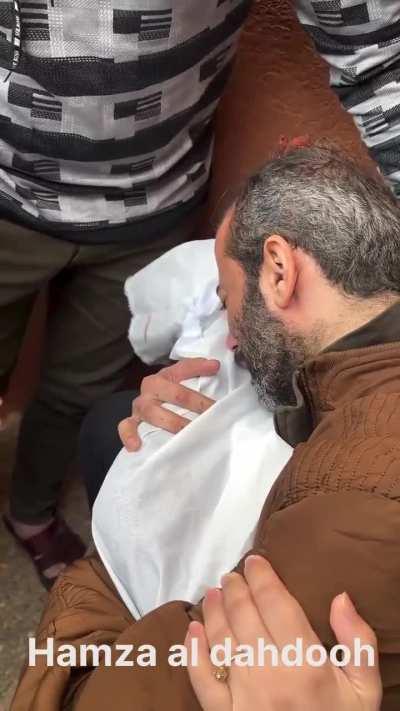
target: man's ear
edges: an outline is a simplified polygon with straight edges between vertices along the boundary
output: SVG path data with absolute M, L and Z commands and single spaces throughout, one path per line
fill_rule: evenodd
M 270 305 L 279 309 L 283 309 L 287 308 L 291 301 L 295 290 L 298 274 L 297 265 L 294 250 L 282 236 L 278 235 L 271 235 L 264 241 L 263 259 L 263 263 L 260 275 L 260 288 Z

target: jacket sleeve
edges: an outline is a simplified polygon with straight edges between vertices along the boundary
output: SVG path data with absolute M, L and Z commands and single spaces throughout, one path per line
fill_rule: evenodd
M 400 708 L 400 502 L 380 496 L 353 491 L 334 494 L 316 494 L 273 514 L 265 523 L 258 537 L 259 544 L 254 551 L 266 557 L 302 607 L 321 641 L 328 647 L 336 643 L 329 624 L 330 606 L 334 597 L 345 591 L 350 595 L 359 612 L 377 633 L 385 695 L 383 710 L 390 711 Z
M 317 50 L 330 67 L 330 83 L 346 111 L 352 116 L 372 157 L 393 186 L 396 196 L 400 197 L 400 15 L 398 2 L 383 0 L 359 3 L 351 7 L 343 7 L 344 3 L 311 2 L 311 0 L 298 0 L 295 4 L 300 22 L 313 41 Z
M 113 591 L 111 582 L 99 560 L 95 557 L 81 560 L 72 565 L 60 576 L 50 592 L 35 638 L 35 650 L 49 649 L 48 642 L 50 638 L 55 657 L 60 646 L 66 644 L 71 645 L 72 649 L 77 649 L 80 643 L 111 644 L 133 620 L 129 612 Z M 73 697 L 77 689 L 84 683 L 90 674 L 90 667 L 81 668 L 61 667 L 52 664 L 54 657 L 37 654 L 32 661 L 32 665 L 26 664 L 21 674 L 18 686 L 9 711 L 56 711 L 66 706 L 67 699 Z
M 334 596 L 346 590 L 364 617 L 374 628 L 378 635 L 386 693 L 383 711 L 399 709 L 400 675 L 400 577 L 399 570 L 400 504 L 382 497 L 356 492 L 347 493 L 314 495 L 275 513 L 267 519 L 259 533 L 254 551 L 267 557 L 292 593 L 300 602 L 321 640 L 328 646 L 335 643 L 329 625 L 330 604 Z M 108 711 L 113 708 L 123 711 L 201 711 L 190 685 L 186 669 L 169 665 L 169 655 L 172 645 L 183 644 L 189 621 L 200 617 L 200 607 L 179 601 L 166 604 L 136 622 L 120 601 L 110 583 L 105 583 L 102 565 L 86 559 L 73 566 L 62 576 L 52 591 L 38 634 L 38 643 L 44 643 L 46 636 L 53 636 L 56 650 L 65 641 L 75 645 L 91 642 L 133 646 L 132 655 L 133 667 L 108 666 L 104 665 L 89 669 L 47 668 L 43 661 L 35 668 L 26 668 L 10 711 L 59 711 L 64 708 L 79 711 Z M 151 645 L 156 651 L 156 666 L 135 666 L 136 655 L 141 645 Z
M 9 711 L 108 711 L 112 708 L 121 711 L 151 711 L 158 709 L 177 711 L 201 711 L 191 687 L 186 669 L 182 667 L 173 667 L 168 663 L 172 645 L 183 644 L 190 620 L 199 615 L 195 607 L 183 602 L 175 602 L 162 606 L 139 621 L 135 621 L 118 596 L 101 562 L 95 557 L 81 560 L 70 567 L 58 578 L 50 593 L 36 637 L 36 649 L 44 650 L 50 638 L 54 651 L 54 665 L 48 663 L 49 659 L 41 655 L 36 657 L 35 664 L 24 668 Z M 133 647 L 128 660 L 135 662 L 140 645 L 152 645 L 156 651 L 156 666 L 115 666 L 116 661 L 127 647 Z M 87 666 L 81 665 L 79 653 L 82 645 L 107 645 L 112 651 L 111 666 L 97 665 L 89 654 Z M 57 656 L 65 652 L 64 644 L 76 652 L 76 667 L 57 665 Z M 69 665 L 72 658 L 68 651 Z M 117 645 L 124 645 L 118 650 Z

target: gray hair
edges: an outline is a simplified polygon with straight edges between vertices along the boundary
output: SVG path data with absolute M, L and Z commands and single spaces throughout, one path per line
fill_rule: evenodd
M 263 258 L 263 243 L 270 234 L 280 234 L 294 248 L 300 248 L 313 257 L 328 280 L 349 295 L 364 297 L 378 296 L 386 292 L 400 293 L 400 209 L 394 196 L 379 174 L 371 175 L 356 164 L 335 147 L 315 145 L 290 150 L 272 160 L 249 180 L 236 201 L 227 253 L 241 264 L 248 276 L 258 277 Z

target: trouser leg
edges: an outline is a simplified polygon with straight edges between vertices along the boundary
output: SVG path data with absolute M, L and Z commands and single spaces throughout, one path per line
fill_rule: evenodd
M 85 413 L 99 400 L 123 388 L 133 355 L 127 336 L 130 316 L 123 288 L 126 279 L 167 250 L 192 237 L 197 223 L 188 220 L 168 235 L 146 247 L 112 245 L 81 248 L 63 276 L 58 292 L 57 305 L 49 318 L 42 376 L 37 394 L 28 411 L 21 430 L 11 490 L 11 513 L 19 521 L 32 524 L 46 521 L 54 514 L 60 487 L 74 455 L 78 431 Z
M 79 468 L 85 484 L 89 505 L 91 510 L 108 471 L 122 446 L 118 433 L 118 425 L 124 419 L 130 416 L 132 408 L 132 402 L 138 393 L 132 390 L 119 392 L 108 398 L 96 404 L 86 417 L 82 426 L 79 439 Z
M 16 361 L 35 298 L 40 289 L 44 285 L 67 264 L 74 251 L 72 245 L 57 242 L 45 235 L 23 227 L 8 220 L 0 219 L 0 397 L 5 395 L 10 375 Z

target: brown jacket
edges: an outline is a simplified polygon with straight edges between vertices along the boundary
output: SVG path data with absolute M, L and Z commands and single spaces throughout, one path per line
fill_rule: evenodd
M 342 339 L 303 367 L 295 379 L 299 405 L 276 412 L 276 427 L 280 434 L 295 447 L 293 456 L 281 474 L 266 501 L 256 535 L 254 550 L 266 556 L 303 607 L 322 641 L 328 646 L 335 642 L 329 624 L 329 609 L 332 598 L 345 590 L 349 593 L 361 613 L 377 632 L 385 692 L 382 711 L 400 710 L 400 302 L 365 326 Z M 152 644 L 157 650 L 157 667 L 100 667 L 93 669 L 48 668 L 42 658 L 35 668 L 24 669 L 11 711 L 57 711 L 62 708 L 77 711 L 200 711 L 184 668 L 173 668 L 167 663 L 169 646 L 183 642 L 189 621 L 200 617 L 200 607 L 183 602 L 168 603 L 136 623 L 119 598 L 100 562 L 96 558 L 80 561 L 65 572 L 53 588 L 38 633 L 38 640 L 54 637 L 55 645 L 87 643 Z

